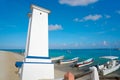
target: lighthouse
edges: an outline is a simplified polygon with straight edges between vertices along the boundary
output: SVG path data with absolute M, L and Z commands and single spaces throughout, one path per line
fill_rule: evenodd
M 39 7 L 35 5 L 31 5 L 31 9 L 32 13 L 29 13 L 29 21 L 28 30 L 27 39 L 26 43 L 25 56 L 22 66 L 21 71 L 21 76 L 20 74 L 21 80 L 42 80 L 47 79 L 51 80 L 54 79 L 54 65 L 49 57 L 48 38 L 48 16 L 50 12 L 50 11 L 41 7 Z

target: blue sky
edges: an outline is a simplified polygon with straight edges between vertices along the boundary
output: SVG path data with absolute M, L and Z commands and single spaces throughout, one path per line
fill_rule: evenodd
M 49 15 L 49 48 L 52 49 L 68 49 L 70 48 L 75 49 L 94 48 L 109 48 L 111 47 L 116 48 L 114 47 L 120 48 L 120 0 L 0 0 L 0 47 L 1 49 L 18 48 L 18 49 L 25 48 L 28 25 L 28 17 L 27 15 L 30 11 L 30 5 L 33 4 L 43 7 L 50 10 L 51 12 Z

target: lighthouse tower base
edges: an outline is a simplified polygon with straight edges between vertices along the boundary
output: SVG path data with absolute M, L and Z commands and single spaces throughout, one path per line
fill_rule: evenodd
M 34 58 L 36 57 L 32 58 L 33 57 L 29 58 L 26 58 L 26 60 L 23 64 L 22 67 L 23 65 L 22 70 L 21 80 L 45 80 L 43 79 L 48 80 L 53 80 L 54 78 L 54 64 L 51 63 L 51 60 L 46 58 L 44 60 L 42 57 L 38 57 Z

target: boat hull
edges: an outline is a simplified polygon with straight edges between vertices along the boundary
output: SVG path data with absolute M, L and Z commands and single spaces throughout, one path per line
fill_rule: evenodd
M 71 60 L 73 61 L 68 61 L 60 62 L 60 64 L 65 64 L 77 62 L 79 60 Z
M 91 58 L 85 61 L 81 62 L 80 62 L 76 64 L 75 63 L 75 67 L 80 67 L 78 68 L 85 66 L 92 64 L 94 62 L 93 58 Z
M 77 57 L 69 60 L 60 60 L 59 64 L 65 64 L 77 62 L 79 58 Z
M 64 58 L 64 56 L 61 56 L 57 57 L 51 58 L 52 61 L 59 60 L 65 59 Z
M 80 67 L 78 68 L 85 66 L 92 64 L 94 62 L 89 62 L 89 63 L 82 65 L 77 66 Z
M 106 75 L 111 73 L 119 69 L 120 68 L 120 64 L 112 68 L 104 70 L 102 70 L 102 75 Z

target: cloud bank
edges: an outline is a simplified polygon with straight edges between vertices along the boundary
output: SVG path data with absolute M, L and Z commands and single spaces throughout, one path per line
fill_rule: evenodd
M 117 14 L 120 14 L 120 10 L 119 10 L 115 12 L 119 13 Z
M 104 17 L 108 19 L 112 17 L 109 15 L 103 15 L 106 16 Z
M 81 19 L 77 18 L 74 19 L 74 21 L 78 22 L 89 21 L 87 20 L 95 21 L 100 20 L 98 19 L 102 18 L 102 15 L 98 14 L 93 15 L 89 14 L 91 15 L 86 16 Z
M 59 3 L 62 4 L 66 4 L 70 6 L 86 6 L 90 4 L 96 3 L 98 0 L 59 0 Z
M 101 17 L 102 19 L 102 15 L 97 14 L 93 15 L 90 14 L 90 15 L 84 17 L 83 20 L 86 21 L 90 20 L 95 21 L 100 19 Z
M 57 24 L 53 25 L 52 23 L 50 26 L 49 24 L 49 31 L 62 30 L 63 30 L 62 26 Z

